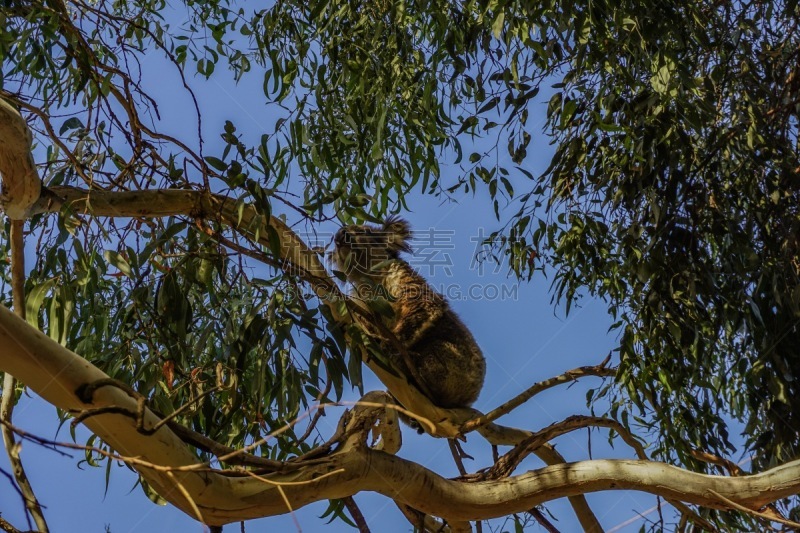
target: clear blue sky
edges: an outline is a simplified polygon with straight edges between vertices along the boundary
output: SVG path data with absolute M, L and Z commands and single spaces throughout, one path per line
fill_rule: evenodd
M 435 287 L 450 287 L 468 295 L 451 302 L 482 346 L 488 362 L 486 386 L 475 407 L 485 411 L 500 404 L 534 383 L 580 365 L 600 363 L 616 342 L 606 331 L 611 322 L 602 302 L 587 299 L 567 317 L 550 303 L 549 282 L 540 275 L 518 286 L 502 269 L 496 273 L 490 263 L 482 269 L 473 263 L 476 237 L 497 227 L 487 198 L 464 195 L 451 204 L 429 197 L 414 197 L 408 202 L 412 212 L 404 214 L 417 232 L 417 247 L 421 255 L 436 253 L 433 272 L 422 263 L 422 272 Z M 105 489 L 105 470 L 84 465 L 76 469 L 81 453 L 68 458 L 26 443 L 22 456 L 54 532 L 102 532 L 107 524 L 113 533 L 203 531 L 202 525 L 175 509 L 153 505 L 135 485 L 135 476 L 125 467 L 113 466 L 107 493 Z M 276 116 L 264 104 L 258 75 L 235 87 L 218 74 L 211 81 L 191 80 L 197 89 L 206 133 L 206 153 L 211 154 L 225 120 L 232 120 L 250 140 L 272 131 Z M 600 382 L 589 378 L 583 383 L 548 391 L 498 422 L 534 431 L 573 414 L 586 413 L 585 391 Z M 174 72 L 156 63 L 144 65 L 145 84 L 160 98 L 164 129 L 184 137 L 194 131 L 194 113 L 185 93 L 171 89 L 180 86 Z M 655 506 L 655 498 L 627 492 L 611 492 L 589 496 L 589 501 L 606 530 L 612 528 Z M 417 461 L 443 475 L 456 474 L 446 441 L 416 435 L 406 428 L 401 456 Z M 25 430 L 67 442 L 70 438 L 66 427 L 56 434 L 58 424 L 54 409 L 37 399 L 24 398 L 17 408 L 14 421 Z M 378 495 L 363 494 L 355 496 L 373 532 L 404 532 L 412 529 L 390 500 Z M 328 505 L 326 501 L 297 511 L 294 517 L 304 531 L 353 531 L 341 522 L 327 526 L 318 517 Z M 0 479 L 1 516 L 22 529 L 26 527 L 19 498 L 6 480 Z M 583 431 L 559 438 L 556 446 L 569 461 L 588 459 L 588 434 Z M 622 442 L 612 449 L 607 445 L 607 431 L 591 433 L 593 458 L 634 457 Z M 296 530 L 293 518 L 287 515 L 247 522 L 247 532 Z M 535 173 L 542 170 L 549 160 L 547 139 L 534 137 L 526 165 Z M 576 531 L 580 528 L 565 500 L 548 504 L 561 531 Z M 490 464 L 490 446 L 473 436 L 464 448 L 477 459 L 466 466 L 473 470 Z M 331 433 L 341 411 L 331 410 L 319 429 Z M 365 369 L 365 390 L 383 389 L 380 383 Z M 441 241 L 435 249 L 425 243 L 430 228 Z M 636 532 L 644 521 L 638 520 L 617 531 Z M 504 298 L 492 297 L 504 287 L 517 296 Z M 541 466 L 531 460 L 522 465 L 520 471 Z M 0 468 L 8 472 L 6 455 L 0 453 Z M 81 429 L 76 442 L 84 443 L 89 433 Z M 531 111 L 543 116 L 543 103 Z M 239 525 L 226 526 L 226 531 L 239 531 Z M 345 399 L 358 400 L 356 390 Z M 444 167 L 444 175 L 458 169 Z

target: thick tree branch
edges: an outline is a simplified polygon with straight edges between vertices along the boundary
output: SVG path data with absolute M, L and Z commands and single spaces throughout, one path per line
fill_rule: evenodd
M 590 507 L 586 499 L 583 495 L 569 497 L 568 499 L 585 533 L 602 533 L 603 529 L 599 521 Z M 549 443 L 545 443 L 534 451 L 535 455 L 548 465 L 564 464 L 566 461 L 562 455 L 557 451 L 553 445 Z
M 135 456 L 160 467 L 139 467 L 141 473 L 163 497 L 192 516 L 197 508 L 207 524 L 220 524 L 289 512 L 281 491 L 294 510 L 316 500 L 346 497 L 363 490 L 377 492 L 433 516 L 444 516 L 450 523 L 486 519 L 526 510 L 550 500 L 603 490 L 629 489 L 646 491 L 663 497 L 714 508 L 729 509 L 733 503 L 756 511 L 771 502 L 800 492 L 800 461 L 791 462 L 760 474 L 732 478 L 698 474 L 660 463 L 638 460 L 598 460 L 550 466 L 514 477 L 471 483 L 448 480 L 415 463 L 369 448 L 363 435 L 354 434 L 341 450 L 295 472 L 263 476 L 269 483 L 248 477 L 231 477 L 219 472 L 200 471 L 205 465 L 198 463 L 181 440 L 164 426 L 152 437 L 136 431 L 136 422 L 125 416 L 106 413 L 87 420 L 86 425 L 122 455 Z M 0 305 L 0 370 L 14 374 L 47 401 L 63 409 L 82 411 L 86 406 L 75 392 L 83 385 L 106 377 L 100 370 L 21 320 Z M 113 387 L 104 387 L 95 393 L 92 408 L 114 405 L 135 411 L 137 403 L 125 393 Z M 157 417 L 147 410 L 147 425 L 158 423 Z M 176 482 L 192 497 L 193 506 L 178 488 Z M 367 429 L 371 423 L 368 418 L 356 420 Z

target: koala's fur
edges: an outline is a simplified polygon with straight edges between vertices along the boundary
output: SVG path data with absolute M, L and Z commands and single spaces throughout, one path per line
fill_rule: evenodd
M 400 252 L 412 252 L 408 242 L 411 233 L 407 221 L 397 218 L 389 218 L 382 226 L 352 225 L 341 228 L 334 238 L 336 247 L 334 258 L 356 290 L 356 296 L 367 299 L 381 293 L 391 305 L 393 316 L 385 320 L 385 325 L 402 345 L 416 368 L 409 372 L 404 360 L 386 339 L 380 339 L 383 347 L 395 366 L 413 381 L 415 377 L 422 382 L 421 390 L 428 395 L 433 403 L 441 407 L 462 407 L 471 405 L 478 397 L 485 378 L 485 359 L 471 333 L 449 306 L 443 296 L 439 294 L 404 260 L 399 257 Z

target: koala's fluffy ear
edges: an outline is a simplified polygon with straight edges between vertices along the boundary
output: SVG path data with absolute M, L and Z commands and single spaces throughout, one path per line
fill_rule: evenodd
M 390 250 L 401 251 L 411 253 L 411 248 L 408 242 L 411 236 L 410 224 L 406 220 L 396 217 L 388 217 L 383 225 L 383 230 L 387 236 L 387 244 Z

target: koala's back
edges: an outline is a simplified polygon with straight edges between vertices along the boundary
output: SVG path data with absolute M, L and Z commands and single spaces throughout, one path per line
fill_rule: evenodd
M 410 375 L 415 375 L 423 381 L 422 385 L 429 393 L 433 402 L 442 407 L 456 407 L 469 406 L 477 399 L 483 385 L 485 374 L 485 359 L 472 334 L 442 296 L 438 293 L 405 261 L 398 259 L 388 268 L 389 273 L 384 280 L 384 286 L 391 297 L 394 316 L 389 327 L 403 344 L 417 368 Z
M 458 407 L 469 406 L 477 400 L 483 385 L 485 374 L 485 360 L 482 353 L 470 332 L 453 311 L 448 309 L 429 333 L 421 337 L 410 349 L 413 358 L 417 360 L 425 385 L 433 396 L 432 401 L 442 407 Z

